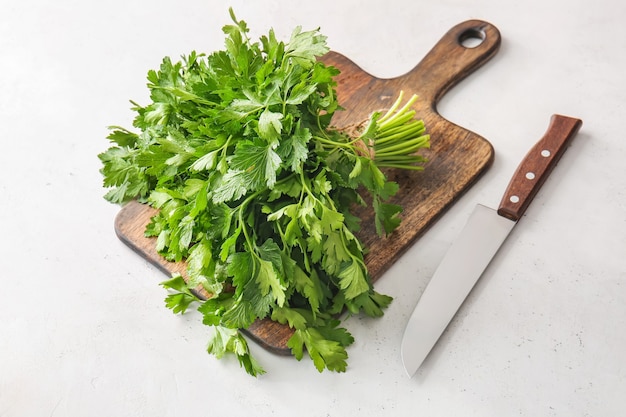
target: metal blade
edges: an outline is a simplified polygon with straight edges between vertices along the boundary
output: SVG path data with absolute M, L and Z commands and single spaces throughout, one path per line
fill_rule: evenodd
M 450 248 L 419 300 L 405 330 L 401 348 L 402 361 L 409 377 L 413 376 L 433 347 L 509 233 L 516 223 L 497 214 L 496 210 L 478 204 L 461 233 Z

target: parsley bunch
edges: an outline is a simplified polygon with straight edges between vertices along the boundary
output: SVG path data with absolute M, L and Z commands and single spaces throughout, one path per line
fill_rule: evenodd
M 159 210 L 146 228 L 145 235 L 156 237 L 157 251 L 170 261 L 187 260 L 188 268 L 184 278 L 178 274 L 161 284 L 172 291 L 165 302 L 175 313 L 184 313 L 192 303 L 197 303 L 205 324 L 216 328 L 207 350 L 219 357 L 233 352 L 248 373 L 256 376 L 264 371 L 251 355 L 246 341 L 239 332 L 261 317 L 289 325 L 295 332 L 287 344 L 299 361 L 306 351 L 318 370 L 346 371 L 347 348 L 354 340 L 337 318 L 342 311 L 380 317 L 392 298 L 374 291 L 364 260 L 365 249 L 356 235 L 360 220 L 350 212 L 355 204 L 372 204 L 379 235 L 391 233 L 399 223 L 400 206 L 385 202 L 398 191 L 398 185 L 388 180 L 381 168 L 422 169 L 423 158 L 414 152 L 430 143 L 423 124 L 410 108 L 416 96 L 402 106 L 402 94 L 386 114 L 375 112 L 355 137 L 330 127 L 332 116 L 340 107 L 334 89 L 337 69 L 316 60 L 328 51 L 325 38 L 317 30 L 305 32 L 296 27 L 287 43 L 277 40 L 273 30 L 256 42 L 249 40 L 246 22 L 237 20 L 231 10 L 233 25 L 224 26 L 225 49 L 206 56 L 193 52 L 177 63 L 165 57 L 158 71 L 148 71 L 151 104 L 143 106 L 133 103 L 136 116 L 133 123 L 139 134 L 115 125 L 107 138 L 114 144 L 100 156 L 107 201 L 120 204 L 135 198 Z M 195 290 L 201 288 L 211 295 L 207 300 Z

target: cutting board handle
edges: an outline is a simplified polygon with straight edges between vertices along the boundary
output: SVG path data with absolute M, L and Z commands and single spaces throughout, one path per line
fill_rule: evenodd
M 493 25 L 487 22 L 479 20 L 469 20 L 456 25 L 448 31 L 415 68 L 402 77 L 402 82 L 408 85 L 420 85 L 420 101 L 430 103 L 434 111 L 438 100 L 452 87 L 490 59 L 499 49 L 501 42 L 501 36 L 499 30 Z

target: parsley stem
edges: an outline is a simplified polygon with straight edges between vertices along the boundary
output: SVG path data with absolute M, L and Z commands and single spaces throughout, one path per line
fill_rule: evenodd
M 316 114 L 316 123 L 319 130 L 324 136 L 328 137 L 326 129 L 323 127 L 322 127 L 320 110 L 318 110 Z
M 375 145 L 380 145 L 402 139 L 406 139 L 408 137 L 422 134 L 425 130 L 423 123 L 416 122 L 415 124 L 400 127 L 395 129 L 393 133 L 389 133 L 386 135 L 379 135 L 375 141 Z
M 429 141 L 428 136 L 420 136 L 404 142 L 402 142 L 397 144 L 384 147 L 385 148 L 376 149 L 376 155 L 380 156 L 383 155 L 396 155 L 411 152 L 420 148 Z
M 238 218 L 239 227 L 241 227 L 245 239 L 250 251 L 254 256 L 258 258 L 255 250 L 256 244 L 249 234 L 248 229 L 244 220 L 244 213 L 248 205 L 258 197 L 261 193 L 261 191 L 256 191 L 248 196 L 237 208 L 238 212 L 237 220 Z
M 401 133 L 408 131 L 406 130 L 417 128 L 418 126 L 425 130 L 424 126 L 423 121 L 413 121 L 413 122 L 394 128 L 381 132 L 379 132 L 376 136 L 378 142 L 391 136 Z
M 349 149 L 353 147 L 349 142 L 347 143 L 343 143 L 335 141 L 319 136 L 313 136 L 313 140 L 314 139 L 322 143 L 330 145 L 335 148 L 340 148 L 338 147 L 345 148 L 349 148 Z
M 322 144 L 325 148 L 330 149 L 331 153 L 342 150 L 344 151 L 349 150 L 352 155 L 357 156 L 360 154 L 354 144 L 355 143 L 361 141 L 360 137 L 350 142 L 341 142 L 335 141 L 331 139 L 327 139 L 320 136 L 313 136 L 313 138 Z
M 421 171 L 425 168 L 424 167 L 419 165 L 411 165 L 403 163 L 394 163 L 376 162 L 379 167 L 391 168 L 404 169 L 416 171 Z
M 375 156 L 375 161 L 377 165 L 389 164 L 391 163 L 411 165 L 416 164 L 421 164 L 427 161 L 424 158 L 418 155 L 412 154 L 408 155 L 404 153 L 401 153 L 393 155 L 393 154 Z
M 415 112 L 414 110 L 409 110 L 411 106 L 415 103 L 418 97 L 417 95 L 413 95 L 405 105 L 392 116 L 387 121 L 387 115 L 391 113 L 389 112 L 382 117 L 382 124 L 379 120 L 379 127 L 384 129 L 391 125 L 395 125 L 397 120 L 404 118 L 408 114 L 412 115 L 406 120 L 410 120 L 414 116 Z M 403 95 L 401 91 L 400 97 Z M 394 102 L 394 106 L 397 107 Z M 395 102 L 398 103 L 398 101 Z
M 399 94 L 397 99 L 392 106 L 378 121 L 380 123 L 384 122 L 387 119 L 394 113 L 399 106 L 401 102 L 404 95 L 404 91 L 401 90 Z
M 394 127 L 400 126 L 405 123 L 412 119 L 415 115 L 415 111 L 411 110 L 400 115 L 396 115 L 384 122 L 378 125 L 379 131 L 384 131 Z
M 225 143 L 220 149 L 222 155 L 221 155 L 223 159 L 226 158 L 228 148 L 233 137 L 233 135 L 229 135 Z

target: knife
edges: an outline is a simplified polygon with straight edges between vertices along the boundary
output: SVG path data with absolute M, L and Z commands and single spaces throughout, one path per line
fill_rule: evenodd
M 553 115 L 547 130 L 543 137 L 535 144 L 519 165 L 508 186 L 497 210 L 479 204 L 470 216 L 466 225 L 448 251 L 420 298 L 409 320 L 402 340 L 401 355 L 404 367 L 409 377 L 413 376 L 433 347 L 497 251 L 539 190 L 582 125 L 582 120 L 560 115 Z

